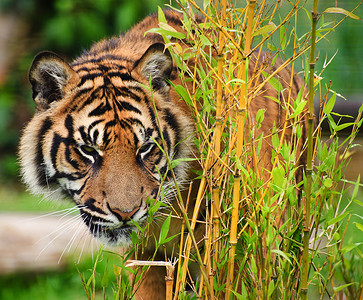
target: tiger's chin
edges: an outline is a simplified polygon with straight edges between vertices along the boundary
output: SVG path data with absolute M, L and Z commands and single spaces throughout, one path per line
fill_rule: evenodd
M 109 246 L 114 247 L 120 247 L 124 248 L 132 246 L 131 235 L 133 231 L 138 232 L 138 228 L 135 226 L 122 225 L 124 226 L 112 227 L 101 226 L 96 230 L 92 231 L 93 236 L 103 243 Z

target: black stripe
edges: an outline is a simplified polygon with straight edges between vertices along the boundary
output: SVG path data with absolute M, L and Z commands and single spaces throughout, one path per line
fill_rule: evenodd
M 100 116 L 104 114 L 106 112 L 112 110 L 112 108 L 106 100 L 106 103 L 103 102 L 101 103 L 87 115 L 90 117 L 95 116 Z
M 166 128 L 163 131 L 163 137 L 165 141 L 168 148 L 169 149 L 164 149 L 164 151 L 168 151 L 168 155 L 170 156 L 171 152 L 171 140 L 168 132 Z
M 116 77 L 121 78 L 122 81 L 132 81 L 136 80 L 130 75 L 132 74 L 123 72 L 122 73 L 118 72 L 115 72 L 111 71 L 113 72 L 108 72 L 107 75 L 109 78 Z
M 82 56 L 96 55 L 99 53 L 93 52 L 86 52 L 82 54 L 81 58 L 80 58 L 71 64 L 72 67 L 79 66 L 83 64 L 93 63 L 97 64 L 103 61 L 107 60 L 118 61 L 118 62 L 123 61 L 134 63 L 134 60 L 130 60 L 129 58 L 125 57 L 108 54 L 103 55 L 97 58 L 96 57 L 88 59 L 82 59 Z
M 44 162 L 43 151 L 42 153 L 43 148 L 43 144 L 45 136 L 47 133 L 51 128 L 53 124 L 53 123 L 48 116 L 44 121 L 38 135 L 37 147 L 35 159 L 35 164 L 37 167 L 38 184 L 41 186 L 47 186 L 49 182 L 47 182 L 45 167 Z
M 94 72 L 96 73 L 90 73 L 86 74 L 81 77 L 81 81 L 79 85 L 80 86 L 82 86 L 87 80 L 91 80 L 94 81 L 94 79 L 98 77 L 102 77 L 102 73 L 98 72 Z
M 169 125 L 171 128 L 177 132 L 179 132 L 179 124 L 177 120 L 175 115 L 168 109 L 164 109 L 165 116 L 164 119 Z
M 85 126 L 81 126 L 78 130 L 81 135 L 82 138 L 85 144 L 89 144 L 90 142 L 88 135 L 87 135 L 85 130 Z
M 50 151 L 51 157 L 51 159 L 53 167 L 56 171 L 58 174 L 57 165 L 57 155 L 59 147 L 63 139 L 62 138 L 59 134 L 55 133 L 54 133 L 52 141 L 51 152 Z
M 66 161 L 74 168 L 74 169 L 79 170 L 79 162 L 78 164 L 77 160 L 72 159 L 71 155 L 71 151 L 69 146 L 68 148 L 66 145 L 65 156 Z
M 129 103 L 124 101 L 116 101 L 116 104 L 120 111 L 125 110 L 137 113 L 137 114 L 141 114 L 141 111 L 137 108 Z
M 103 210 L 95 206 L 94 204 L 96 201 L 95 199 L 91 198 L 87 200 L 84 204 L 84 206 L 92 211 L 94 211 L 104 215 L 107 215 Z
M 127 97 L 132 99 L 136 101 L 136 102 L 140 102 L 141 100 L 141 98 L 131 91 L 129 88 L 125 87 L 117 87 L 119 88 L 115 88 L 115 93 L 116 97 Z M 139 90 L 135 89 L 133 90 L 137 90 L 137 91 Z
M 65 127 L 68 131 L 68 138 L 71 140 L 73 140 L 73 135 L 74 131 L 73 128 L 73 120 L 72 116 L 68 114 L 66 117 L 64 125 L 65 125 Z
M 157 122 L 156 123 L 156 118 L 153 108 L 149 106 L 148 109 L 152 123 L 153 126 L 155 130 L 158 129 Z

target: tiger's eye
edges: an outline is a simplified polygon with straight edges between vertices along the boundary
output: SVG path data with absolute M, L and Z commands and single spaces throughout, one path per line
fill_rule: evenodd
M 139 152 L 144 152 L 148 150 L 151 146 L 153 144 L 148 143 L 147 144 L 143 144 L 139 149 Z
M 86 154 L 93 155 L 97 154 L 97 150 L 90 146 L 86 145 L 82 145 L 80 148 L 82 151 L 83 152 Z

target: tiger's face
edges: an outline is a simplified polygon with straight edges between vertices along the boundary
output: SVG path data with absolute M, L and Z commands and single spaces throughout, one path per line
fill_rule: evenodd
M 131 63 L 114 58 L 98 56 L 92 56 L 81 59 L 69 65 L 53 53 L 45 52 L 38 55 L 33 62 L 29 75 L 37 108 L 35 115 L 26 127 L 20 143 L 20 154 L 23 179 L 33 193 L 45 194 L 53 198 L 70 197 L 79 208 L 82 218 L 94 236 L 111 245 L 127 245 L 131 242 L 130 233 L 136 229 L 135 222 L 143 227 L 148 215 L 147 205 L 159 198 L 163 187 L 166 191 L 174 184 L 169 175 L 168 158 L 175 159 L 191 156 L 189 142 L 192 129 L 188 117 L 175 109 L 175 101 L 170 100 L 168 80 L 172 72 L 172 62 L 170 54 L 164 51 L 164 44 L 154 44 L 149 47 L 142 56 Z M 186 180 L 187 163 L 181 163 L 173 170 L 180 181 Z

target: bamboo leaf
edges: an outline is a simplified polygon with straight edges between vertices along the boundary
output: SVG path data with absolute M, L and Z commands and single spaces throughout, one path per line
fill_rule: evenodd
M 180 164 L 182 162 L 187 162 L 194 161 L 197 159 L 195 158 L 179 158 L 181 159 L 176 159 L 171 162 L 171 167 L 174 168 Z
M 352 199 L 355 199 L 358 193 L 360 185 L 360 173 L 357 178 L 357 180 L 354 185 L 354 189 L 352 195 Z
M 268 81 L 268 82 L 279 94 L 283 88 L 282 84 L 281 83 L 277 78 L 273 77 L 271 77 Z M 269 76 L 268 72 L 262 71 L 263 76 L 266 78 L 270 77 Z
M 291 117 L 300 116 L 300 115 L 304 109 L 306 105 L 307 101 L 301 101 L 297 106 L 294 112 Z
M 336 287 L 333 288 L 335 292 L 336 292 L 340 291 L 349 286 L 353 284 L 355 284 L 355 282 L 352 282 L 350 283 Z
M 104 288 L 106 288 L 108 284 L 109 280 L 109 276 L 107 266 L 107 264 L 101 281 L 101 286 Z
M 180 85 L 176 85 L 175 87 L 174 85 L 174 89 L 178 94 L 178 95 L 182 97 L 184 101 L 185 101 L 190 105 L 192 105 L 192 102 L 188 92 L 185 87 L 184 87 Z
M 329 188 L 332 186 L 332 182 L 333 183 L 331 178 L 326 178 L 323 183 L 325 187 Z
M 276 253 L 276 254 L 281 256 L 285 259 L 291 264 L 291 261 L 287 255 L 287 254 L 282 251 L 278 249 L 272 249 L 271 252 Z
M 345 15 L 353 19 L 361 20 L 361 18 L 360 18 L 356 15 L 351 12 L 348 11 L 342 8 L 334 7 L 329 7 L 331 8 L 327 8 L 323 13 L 336 13 Z
M 339 222 L 343 219 L 345 218 L 345 216 L 349 213 L 347 212 L 344 213 L 328 221 L 327 222 L 327 223 L 329 226 Z
M 256 114 L 256 120 L 257 126 L 256 124 L 257 128 L 261 125 L 262 121 L 263 122 L 266 109 L 259 109 Z
M 270 23 L 260 28 L 256 31 L 254 32 L 253 36 L 264 35 L 274 30 L 275 28 L 276 30 L 276 25 L 274 23 L 270 22 Z
M 329 115 L 334 107 L 336 100 L 336 93 L 333 93 L 333 94 L 326 104 L 324 108 L 324 113 L 328 115 L 328 113 Z
M 159 23 L 167 23 L 167 21 L 163 11 L 161 7 L 159 5 L 158 7 L 158 19 Z
M 282 51 L 284 51 L 286 47 L 287 40 L 286 33 L 286 29 L 284 25 L 281 25 L 280 30 L 280 46 Z
M 166 237 L 169 231 L 171 218 L 171 215 L 169 215 L 165 220 L 162 225 L 160 232 L 158 244 L 162 244 L 166 242 Z
M 355 249 L 357 247 L 363 244 L 363 243 L 352 243 L 354 244 L 350 244 L 342 248 L 341 251 L 343 254 L 348 253 Z M 363 227 L 362 230 L 363 232 Z M 359 225 L 361 225 L 360 223 Z
M 235 299 L 240 300 L 248 300 L 248 298 L 246 296 L 239 294 L 235 291 L 232 290 L 233 295 L 234 293 Z
M 150 33 L 157 33 L 164 36 L 177 38 L 178 39 L 183 39 L 185 38 L 185 34 L 180 32 L 178 32 L 172 27 L 165 23 L 159 23 L 160 28 L 153 28 L 147 31 L 145 34 Z
M 338 125 L 335 129 L 335 131 L 340 131 L 346 128 L 354 125 L 354 123 L 352 122 L 347 122 L 349 123 L 345 123 Z
M 131 236 L 131 240 L 133 245 L 137 245 L 137 244 L 139 241 L 136 231 L 132 231 Z
M 362 224 L 355 222 L 354 221 L 355 226 L 361 231 L 363 232 L 363 224 Z

